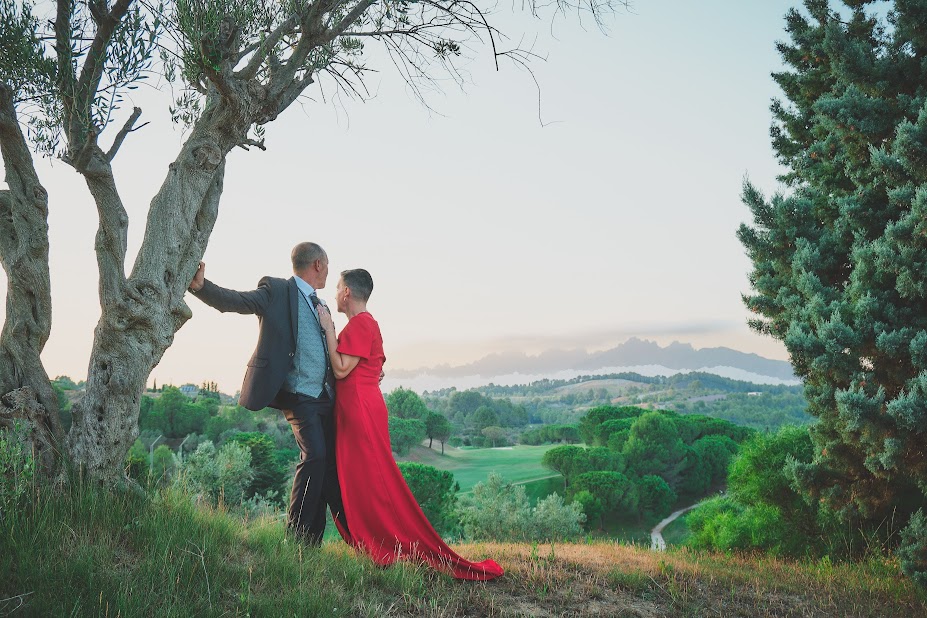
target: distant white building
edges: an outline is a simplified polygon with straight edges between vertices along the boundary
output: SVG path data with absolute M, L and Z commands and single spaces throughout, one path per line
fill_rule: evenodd
M 195 385 L 191 384 L 185 384 L 179 387 L 179 389 L 183 394 L 193 399 L 197 397 L 201 389 Z

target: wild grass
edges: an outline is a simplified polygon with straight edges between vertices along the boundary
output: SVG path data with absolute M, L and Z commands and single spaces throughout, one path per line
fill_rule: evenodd
M 484 544 L 455 546 L 462 555 L 476 559 L 493 557 L 507 570 L 505 577 L 489 583 L 460 582 L 421 566 L 407 563 L 381 569 L 335 540 L 316 550 L 287 538 L 279 519 L 264 517 L 248 520 L 224 509 L 199 504 L 178 489 L 161 490 L 148 496 L 112 493 L 74 484 L 60 491 L 40 490 L 22 507 L 0 515 L 0 615 L 31 616 L 557 616 L 915 616 L 927 616 L 925 597 L 900 575 L 897 563 L 884 559 L 849 565 L 789 562 L 762 557 L 730 557 L 675 550 L 665 554 L 609 542 L 562 544 Z

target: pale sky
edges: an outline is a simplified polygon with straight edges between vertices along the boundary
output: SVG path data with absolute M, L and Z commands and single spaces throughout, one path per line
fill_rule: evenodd
M 602 350 L 635 335 L 667 343 L 676 339 L 701 347 L 723 345 L 773 358 L 787 358 L 782 344 L 750 332 L 740 294 L 748 291 L 749 262 L 734 232 L 750 215 L 738 198 L 746 176 L 770 195 L 779 169 L 769 146 L 770 98 L 780 95 L 769 74 L 781 67 L 774 43 L 785 38 L 783 16 L 794 1 L 638 0 L 630 13 L 622 11 L 606 21 L 607 35 L 572 18 L 538 20 L 504 9 L 499 22 L 517 43 L 521 32 L 547 60 L 532 64 L 541 89 L 541 124 L 538 118 L 538 94 L 531 76 L 506 62 L 497 74 L 488 48 L 465 66 L 471 80 L 462 91 L 453 82 L 427 99 L 434 112 L 416 102 L 390 64 L 379 60 L 367 84 L 375 96 L 368 102 L 324 100 L 317 90 L 267 127 L 267 152 L 237 150 L 230 155 L 219 218 L 204 258 L 207 276 L 219 285 L 247 291 L 264 275 L 290 276 L 289 251 L 298 241 L 318 241 L 329 253 L 332 275 L 322 296 L 331 300 L 339 270 L 368 268 L 376 285 L 368 308 L 382 326 L 389 369 L 465 363 L 494 351 L 577 347 Z M 97 214 L 81 177 L 64 163 L 40 160 L 38 173 L 50 193 L 53 330 L 42 357 L 49 374 L 84 379 L 99 309 L 94 241 Z M 161 384 L 215 380 L 226 393 L 237 391 L 258 332 L 255 317 L 219 313 L 187 295 L 194 313 L 151 376 Z M 131 218 L 128 271 L 141 241 L 146 211 L 185 135 L 170 123 L 166 95 L 144 87 L 132 93 L 149 125 L 128 137 L 115 162 L 116 179 Z M 108 144 L 123 118 L 102 138 Z

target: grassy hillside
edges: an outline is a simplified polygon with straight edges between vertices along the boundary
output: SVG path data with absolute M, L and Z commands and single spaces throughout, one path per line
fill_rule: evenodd
M 415 461 L 452 472 L 464 493 L 470 491 L 477 482 L 485 481 L 491 471 L 499 473 L 509 482 L 517 483 L 551 477 L 556 475 L 541 465 L 542 454 L 557 445 L 528 446 L 518 445 L 513 447 L 490 449 L 476 449 L 445 447 L 445 454 L 441 455 L 440 450 L 416 446 L 407 456 L 398 458 L 403 461 Z
M 0 534 L 0 615 L 29 616 L 445 616 L 822 616 L 927 616 L 926 598 L 898 574 L 897 563 L 876 559 L 864 565 L 839 566 L 692 554 L 680 551 L 664 554 L 613 543 L 535 545 L 495 544 L 457 546 L 460 553 L 474 558 L 493 557 L 508 571 L 502 579 L 483 584 L 458 582 L 414 564 L 379 569 L 338 542 L 329 542 L 320 549 L 308 549 L 284 537 L 281 522 L 269 519 L 246 521 L 222 511 L 195 505 L 190 497 L 171 490 L 150 498 L 134 495 L 113 496 L 92 490 L 72 488 L 61 495 L 43 494 L 24 511 L 2 514 Z

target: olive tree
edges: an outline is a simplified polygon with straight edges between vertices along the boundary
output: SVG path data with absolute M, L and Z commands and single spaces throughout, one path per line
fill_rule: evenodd
M 29 3 L 0 0 L 0 141 L 8 188 L 0 193 L 0 256 L 8 281 L 6 320 L 0 341 L 0 395 L 28 386 L 48 413 L 45 423 L 56 438 L 56 449 L 92 477 L 111 483 L 121 481 L 124 456 L 137 437 L 140 398 L 149 374 L 192 313 L 183 297 L 217 220 L 229 152 L 238 147 L 266 149 L 262 127 L 275 120 L 310 88 L 325 82 L 362 98 L 371 47 L 382 46 L 414 93 L 443 74 L 462 80 L 457 64 L 482 45 L 496 57 L 524 65 L 532 55 L 527 49 L 501 49 L 502 34 L 491 24 L 495 4 L 467 0 L 57 0 L 51 19 L 37 19 Z M 58 424 L 55 398 L 39 356 L 50 332 L 51 298 L 48 262 L 47 211 L 56 198 L 43 189 L 33 164 L 33 154 L 56 155 L 82 176 L 96 206 L 99 224 L 95 242 L 101 314 L 95 328 L 84 396 L 72 406 L 73 421 L 67 437 Z M 186 139 L 149 206 L 142 245 L 130 265 L 127 250 L 128 217 L 112 166 L 121 146 L 140 127 L 141 108 L 123 111 L 118 104 L 121 94 L 155 72 L 179 95 L 170 109 L 176 122 L 186 125 Z M 533 16 L 539 9 L 587 11 L 595 20 L 622 0 L 560 0 L 525 5 Z

